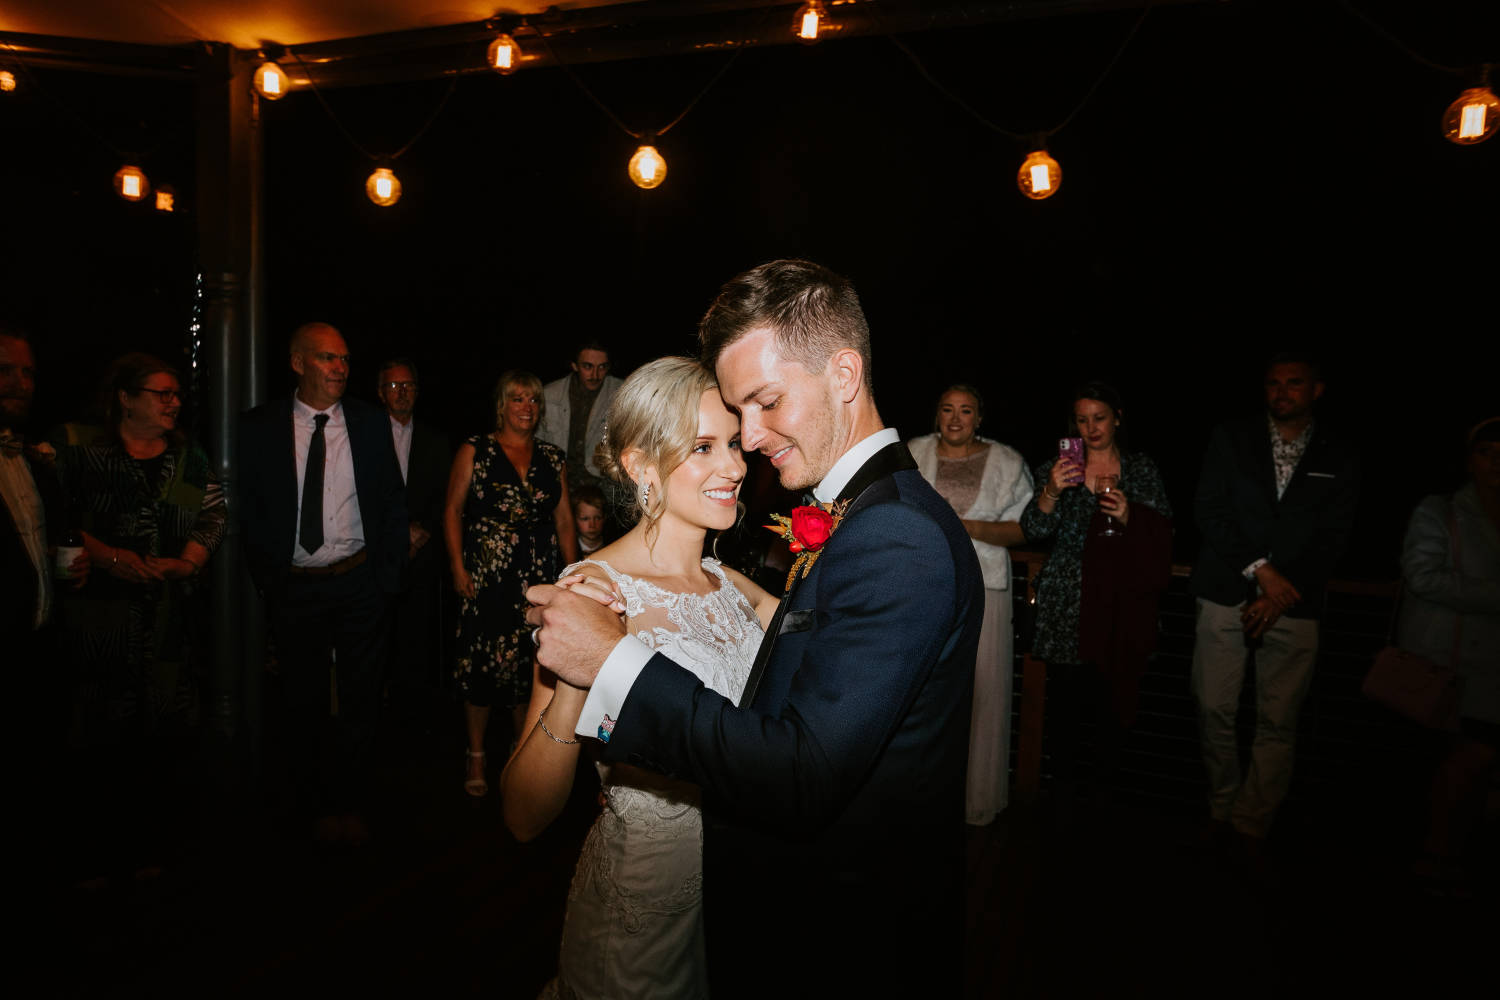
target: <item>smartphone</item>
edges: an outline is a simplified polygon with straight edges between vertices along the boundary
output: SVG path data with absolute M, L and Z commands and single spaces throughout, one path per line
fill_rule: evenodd
M 1059 439 L 1059 458 L 1070 458 L 1082 467 L 1084 463 L 1084 440 L 1080 437 L 1067 437 Z

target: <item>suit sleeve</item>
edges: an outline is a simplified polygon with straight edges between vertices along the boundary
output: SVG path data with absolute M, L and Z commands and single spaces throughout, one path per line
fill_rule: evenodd
M 1233 447 L 1228 429 L 1220 425 L 1213 431 L 1203 464 L 1195 497 L 1195 515 L 1205 545 L 1213 549 L 1224 563 L 1239 570 L 1268 555 L 1240 528 L 1240 519 L 1233 497 L 1234 456 Z
M 933 521 L 903 504 L 882 504 L 865 510 L 841 527 L 820 558 L 816 627 L 810 634 L 785 702 L 771 716 L 754 709 L 739 709 L 659 653 L 648 662 L 627 697 L 604 757 L 611 761 L 623 760 L 696 782 L 714 796 L 717 806 L 741 823 L 795 838 L 811 837 L 840 815 L 901 723 L 955 628 L 957 600 L 954 562 L 945 537 Z

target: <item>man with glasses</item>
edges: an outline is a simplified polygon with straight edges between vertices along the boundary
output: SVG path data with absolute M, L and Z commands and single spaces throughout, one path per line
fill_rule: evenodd
M 290 345 L 290 364 L 298 379 L 293 397 L 267 403 L 243 415 L 239 435 L 239 502 L 247 561 L 252 577 L 266 601 L 289 718 L 291 765 L 298 781 L 300 805 L 316 818 L 314 834 L 323 843 L 358 845 L 369 837 L 360 813 L 368 796 L 392 596 L 399 592 L 411 545 L 402 478 L 387 417 L 376 407 L 344 396 L 349 374 L 349 350 L 338 329 L 323 323 L 309 323 L 296 330 Z M 329 733 L 329 669 L 336 659 L 337 713 Z
M 410 737 L 422 732 L 434 706 L 441 641 L 437 628 L 444 566 L 444 547 L 439 538 L 451 456 L 448 437 L 430 423 L 413 417 L 421 385 L 416 364 L 406 357 L 388 359 L 378 372 L 377 395 L 386 411 L 403 479 L 409 523 L 409 563 L 406 586 L 393 605 L 393 638 L 387 701 L 395 722 Z

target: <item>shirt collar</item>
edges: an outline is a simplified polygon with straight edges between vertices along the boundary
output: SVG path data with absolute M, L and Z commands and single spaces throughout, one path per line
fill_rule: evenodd
M 330 419 L 330 423 L 337 423 L 341 418 L 342 413 L 341 406 L 341 401 L 337 401 L 325 410 L 316 410 L 301 400 L 294 392 L 293 399 L 294 416 L 310 423 L 318 413 L 326 413 Z
M 1316 418 L 1312 419 L 1297 438 L 1288 441 L 1282 438 L 1278 427 L 1274 419 L 1268 413 L 1267 422 L 1270 436 L 1273 444 L 1282 443 L 1284 447 L 1295 447 L 1305 445 L 1310 439 L 1316 425 Z
M 899 432 L 894 428 L 884 428 L 862 440 L 846 452 L 834 465 L 814 490 L 814 495 L 822 504 L 836 500 L 844 488 L 860 468 L 882 448 L 899 441 Z

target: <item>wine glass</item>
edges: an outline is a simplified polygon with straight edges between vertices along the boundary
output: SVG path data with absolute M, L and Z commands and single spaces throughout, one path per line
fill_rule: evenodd
M 1096 477 L 1096 494 L 1103 495 L 1116 491 L 1118 484 L 1118 475 L 1107 474 Z M 1100 537 L 1116 537 L 1121 536 L 1125 533 L 1117 528 L 1117 522 L 1111 515 L 1106 515 L 1106 527 L 1099 532 Z

